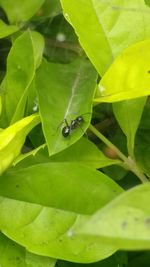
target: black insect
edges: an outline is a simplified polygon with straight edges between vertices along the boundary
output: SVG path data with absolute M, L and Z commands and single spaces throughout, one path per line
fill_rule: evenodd
M 70 127 L 66 119 L 64 121 L 66 125 L 66 127 L 65 125 L 62 129 L 62 133 L 63 137 L 68 137 L 70 135 L 71 129 L 71 125 Z
M 64 121 L 66 125 L 62 128 L 62 133 L 63 137 L 68 137 L 71 133 L 71 131 L 77 129 L 79 126 L 82 130 L 81 126 L 84 121 L 83 115 L 88 114 L 92 114 L 90 113 L 85 113 L 81 115 L 76 117 L 75 119 L 71 120 L 70 125 L 69 124 L 65 118 Z
M 82 116 L 79 116 L 77 117 L 73 120 L 71 120 L 71 125 L 70 123 L 71 130 L 73 130 L 79 127 L 80 124 L 84 122 L 84 120 Z

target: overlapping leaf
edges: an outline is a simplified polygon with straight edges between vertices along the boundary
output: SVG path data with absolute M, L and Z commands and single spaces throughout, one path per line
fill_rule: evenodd
M 0 174 L 6 170 L 12 163 L 14 159 L 18 156 L 23 145 L 25 140 L 26 136 L 30 130 L 40 122 L 40 119 L 38 115 L 32 115 L 21 120 L 12 125 L 0 132 Z
M 18 31 L 19 28 L 15 25 L 8 25 L 1 20 L 0 21 L 0 38 L 3 38 L 8 36 L 12 34 L 17 31 Z
M 147 98 L 145 97 L 141 97 L 143 98 L 129 100 L 123 101 L 116 103 L 113 104 L 113 110 L 116 118 L 120 126 L 127 138 L 127 143 L 128 151 L 130 156 L 134 156 L 134 147 L 135 135 L 140 122 L 145 103 Z
M 11 24 L 15 24 L 26 21 L 32 17 L 38 10 L 44 2 L 44 0 L 35 0 L 30 2 L 30 6 L 28 0 L 24 0 L 20 1 L 21 0 L 15 0 L 15 4 L 13 0 L 9 0 L 5 1 L 6 0 L 0 0 L 0 5 L 5 11 Z
M 45 1 L 41 9 L 42 13 L 42 16 L 53 17 L 57 16 L 60 12 L 61 14 L 61 8 L 60 1 L 58 0 L 45 0 Z
M 101 80 L 98 89 L 100 96 L 93 101 L 100 102 L 113 102 L 125 100 L 150 95 L 150 50 L 149 48 L 150 44 L 150 40 L 144 40 L 146 41 L 139 42 L 133 45 L 126 49 L 118 56 L 114 62 L 110 67 Z
M 91 142 L 87 139 L 85 138 L 81 138 L 81 139 L 67 149 L 63 151 L 49 157 L 47 149 L 46 144 L 28 153 L 20 155 L 15 162 L 15 166 L 17 163 L 17 168 L 24 167 L 41 163 L 52 162 L 59 162 L 63 163 L 68 162 L 75 162 L 81 164 L 86 165 L 93 168 L 101 168 L 107 166 L 121 163 L 121 161 L 117 160 L 113 160 L 108 158 Z
M 104 74 L 108 67 L 120 52 L 131 44 L 133 43 L 150 37 L 150 30 L 149 26 L 150 22 L 150 10 L 148 6 L 146 6 L 143 0 L 128 1 L 114 0 L 110 1 L 100 0 L 61 0 L 62 5 L 65 17 L 71 23 L 75 30 L 79 38 L 80 42 L 91 61 L 94 65 L 101 76 Z
M 74 261 L 81 262 L 89 262 L 104 258 L 113 253 L 115 248 L 111 245 L 97 242 L 92 238 L 80 235 L 72 236 L 72 230 L 85 221 L 94 212 L 105 205 L 123 191 L 122 189 L 104 174 L 81 165 L 73 163 L 64 164 L 56 163 L 47 163 L 32 166 L 28 168 L 11 170 L 0 177 L 0 193 L 1 197 L 0 210 L 0 228 L 4 234 L 26 247 L 30 251 L 42 255 Z
M 93 215 L 93 217 L 84 224 L 78 231 L 78 232 L 92 237 L 96 239 L 100 238 L 106 240 L 110 244 L 116 245 L 120 249 L 132 250 L 139 249 L 150 249 L 150 207 L 146 204 L 149 202 L 150 192 L 150 185 L 148 182 L 147 184 L 138 186 L 126 192 L 120 196 Z
M 34 77 L 36 68 L 39 66 L 41 60 L 44 44 L 42 36 L 39 33 L 35 32 L 26 31 L 20 36 L 16 39 L 10 51 L 7 61 L 7 71 L 5 80 L 3 83 L 3 103 L 4 101 L 2 117 L 4 126 L 8 125 L 10 122 L 13 123 L 23 117 L 27 98 L 29 86 L 31 90 L 33 88 L 30 85 Z
M 39 256 L 28 252 L 27 250 L 9 239 L 1 233 L 0 234 L 0 265 L 4 267 L 49 267 L 54 267 L 56 261 L 57 260 L 46 257 Z

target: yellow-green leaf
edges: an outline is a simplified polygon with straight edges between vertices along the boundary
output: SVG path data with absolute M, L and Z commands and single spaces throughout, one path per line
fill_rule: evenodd
M 6 22 L 5 24 L 3 20 L 0 20 L 0 38 L 3 38 L 10 35 L 19 30 L 19 28 L 15 25 L 7 25 Z
M 145 183 L 147 184 L 137 186 L 130 190 L 122 194 L 110 203 L 101 209 L 92 216 L 78 231 L 78 233 L 85 235 L 85 237 L 90 235 L 92 237 L 98 240 L 99 238 L 104 240 L 108 242 L 108 244 L 113 244 L 118 250 L 125 249 L 125 250 L 150 249 L 150 208 L 149 204 L 150 192 L 150 183 Z M 73 234 L 78 234 L 76 232 Z
M 80 42 L 86 53 L 100 75 L 102 76 L 116 57 L 123 49 L 136 42 L 141 41 L 150 37 L 150 11 L 149 7 L 145 5 L 144 0 L 125 1 L 119 0 L 61 0 L 61 2 L 65 18 L 69 21 L 75 30 Z
M 118 56 L 114 62 L 110 67 L 101 80 L 98 89 L 99 97 L 96 97 L 94 101 L 99 102 L 113 102 L 145 96 L 150 94 L 150 39 L 143 41 L 135 44 L 126 49 Z
M 19 155 L 21 148 L 25 140 L 25 138 L 29 131 L 40 122 L 40 120 L 39 115 L 32 115 L 30 116 L 25 118 L 17 122 L 4 130 L 0 132 L 0 174 L 6 170 L 12 163 L 15 158 Z

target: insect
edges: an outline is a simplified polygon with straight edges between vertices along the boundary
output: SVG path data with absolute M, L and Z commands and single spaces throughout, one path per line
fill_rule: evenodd
M 71 130 L 76 129 L 80 124 L 84 122 L 84 120 L 82 116 L 79 116 L 77 117 L 73 120 L 71 120 L 71 125 L 70 123 Z
M 78 128 L 79 126 L 82 130 L 81 125 L 84 121 L 83 115 L 88 114 L 92 114 L 90 113 L 85 113 L 81 115 L 76 117 L 75 119 L 71 120 L 70 125 L 68 123 L 66 119 L 64 119 L 65 124 L 66 124 L 62 129 L 62 134 L 64 138 L 65 136 L 65 138 L 69 136 L 72 130 L 74 130 Z
M 70 127 L 66 119 L 64 119 L 64 121 L 66 125 L 66 127 L 65 125 L 62 129 L 62 133 L 63 137 L 66 137 L 70 135 L 71 129 L 71 125 Z

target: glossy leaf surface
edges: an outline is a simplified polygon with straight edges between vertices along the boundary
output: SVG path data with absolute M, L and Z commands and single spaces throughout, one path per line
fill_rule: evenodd
M 149 48 L 150 44 L 150 40 L 144 40 L 146 41 L 139 42 L 133 45 L 126 49 L 118 56 L 114 62 L 107 71 L 101 80 L 99 86 L 98 90 L 101 97 L 94 98 L 96 102 L 113 102 L 125 100 L 150 95 L 150 50 Z
M 97 74 L 88 60 L 84 59 L 79 59 L 69 64 L 60 64 L 50 63 L 43 61 L 43 62 L 38 71 L 36 77 L 36 86 L 38 94 L 39 102 L 39 106 L 42 124 L 45 137 L 47 142 L 49 153 L 51 155 L 56 153 L 68 147 L 77 141 L 85 132 L 88 126 L 89 126 L 92 108 L 92 101 L 96 83 L 97 78 Z M 62 134 L 62 130 L 67 124 L 70 126 L 72 120 L 81 115 L 83 118 L 83 122 L 80 124 L 77 123 L 76 129 L 72 130 L 68 136 L 64 137 Z

